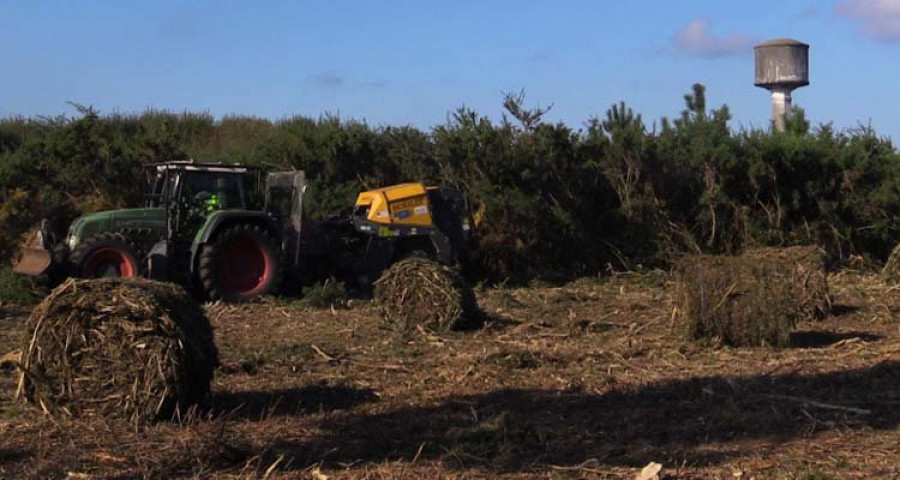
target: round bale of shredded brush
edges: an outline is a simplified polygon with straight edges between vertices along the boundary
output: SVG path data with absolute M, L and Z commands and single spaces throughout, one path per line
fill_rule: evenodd
M 476 325 L 478 317 L 474 293 L 456 269 L 424 258 L 410 257 L 390 266 L 375 283 L 374 296 L 383 319 L 388 326 L 402 336 L 420 326 L 430 331 L 437 332 L 466 328 Z
M 798 316 L 789 274 L 772 260 L 764 260 L 740 256 L 688 255 L 679 260 L 677 267 L 677 305 L 688 339 L 732 346 L 762 346 L 785 347 L 790 345 L 790 336 Z
M 154 420 L 166 420 L 200 402 L 208 395 L 214 370 L 219 364 L 211 326 L 203 311 L 183 288 L 175 285 L 140 279 L 106 279 L 68 280 L 52 291 L 26 320 L 19 393 L 51 415 L 79 417 L 97 416 L 126 420 L 138 424 L 148 423 Z
M 832 301 L 829 291 L 825 257 L 825 252 L 819 246 L 793 246 L 791 247 L 767 247 L 748 249 L 744 253 L 747 257 L 764 262 L 773 267 L 782 269 L 784 274 L 788 275 L 794 296 L 799 320 L 821 320 L 825 318 L 831 313 Z

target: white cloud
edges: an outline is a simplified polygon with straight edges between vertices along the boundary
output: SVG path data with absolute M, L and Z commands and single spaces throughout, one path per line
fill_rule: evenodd
M 891 16 L 895 17 L 900 16 L 900 0 L 844 0 L 838 6 L 838 11 L 844 15 L 852 17 L 875 18 L 886 16 Z
M 698 19 L 691 22 L 676 33 L 673 40 L 676 51 L 682 54 L 710 58 L 727 56 L 739 54 L 747 54 L 753 43 L 752 39 L 746 36 L 732 33 L 726 36 L 717 37 L 709 34 L 710 21 L 705 19 Z
M 335 73 L 331 71 L 327 71 L 307 76 L 305 80 L 306 84 L 321 89 L 325 89 L 332 90 L 341 88 L 346 86 L 372 88 L 378 89 L 390 87 L 390 83 L 386 80 L 382 79 L 373 79 L 365 81 L 352 81 L 344 76 Z
M 340 87 L 344 85 L 345 81 L 343 77 L 330 72 L 323 72 L 307 77 L 307 82 L 320 88 L 324 88 L 331 89 Z
M 796 19 L 805 20 L 812 19 L 820 16 L 822 12 L 818 6 L 814 5 L 809 5 L 801 11 L 795 16 Z
M 858 31 L 863 35 L 880 41 L 891 42 L 900 42 L 900 0 L 843 0 L 837 7 L 837 12 L 839 16 L 853 20 L 860 24 Z

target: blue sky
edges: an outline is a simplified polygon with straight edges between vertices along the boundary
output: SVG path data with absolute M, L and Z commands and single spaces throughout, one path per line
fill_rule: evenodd
M 554 105 L 547 117 L 575 127 L 624 99 L 650 123 L 662 116 L 676 116 L 683 107 L 682 97 L 696 81 L 707 85 L 709 106 L 730 105 L 734 127 L 767 126 L 770 110 L 767 92 L 752 86 L 752 45 L 775 37 L 792 37 L 810 44 L 810 86 L 794 92 L 794 103 L 804 107 L 813 123 L 832 122 L 841 129 L 871 123 L 879 133 L 900 140 L 900 94 L 900 0 L 798 0 L 727 2 L 718 0 L 642 1 L 392 1 L 356 0 L 258 2 L 198 1 L 0 1 L 0 116 L 76 114 L 68 102 L 92 105 L 102 112 L 139 112 L 149 107 L 177 111 L 207 111 L 213 115 L 246 114 L 276 119 L 297 114 L 315 117 L 326 112 L 379 125 L 414 125 L 426 128 L 445 122 L 450 112 L 463 105 L 499 120 L 503 93 L 525 90 L 528 105 Z

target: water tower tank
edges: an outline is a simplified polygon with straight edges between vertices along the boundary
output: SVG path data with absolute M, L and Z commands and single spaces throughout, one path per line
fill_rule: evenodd
M 790 112 L 791 104 L 791 92 L 797 88 L 809 85 L 809 69 L 808 65 L 809 51 L 809 45 L 792 39 L 774 39 L 755 46 L 755 85 L 769 90 L 772 94 L 773 118 L 776 128 L 780 131 L 784 131 L 784 116 Z

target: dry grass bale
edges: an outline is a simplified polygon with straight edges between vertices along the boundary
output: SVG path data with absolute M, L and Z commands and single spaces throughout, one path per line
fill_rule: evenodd
M 790 342 L 790 334 L 796 324 L 797 312 L 790 275 L 775 262 L 743 256 L 722 256 L 692 255 L 681 258 L 678 267 L 678 306 L 685 325 L 687 337 L 692 340 L 707 340 L 733 346 L 762 346 L 786 347 Z
M 790 279 L 800 320 L 821 320 L 827 317 L 831 312 L 832 302 L 828 287 L 825 254 L 824 250 L 817 246 L 795 246 L 791 247 L 768 247 L 749 249 L 743 253 L 747 257 L 771 263 L 772 267 L 784 269 Z
M 398 262 L 387 269 L 375 284 L 375 297 L 384 321 L 399 334 L 405 334 L 418 326 L 437 332 L 466 328 L 474 325 L 479 320 L 474 293 L 456 269 L 423 258 L 413 257 Z
M 900 283 L 900 244 L 898 244 L 892 251 L 887 260 L 882 270 L 882 277 L 885 282 L 891 284 L 896 284 Z
M 52 415 L 82 417 L 97 415 L 140 423 L 169 418 L 177 411 L 184 412 L 191 405 L 201 402 L 208 393 L 218 357 L 211 326 L 203 311 L 180 286 L 140 279 L 68 280 L 52 291 L 26 320 L 19 393 Z

